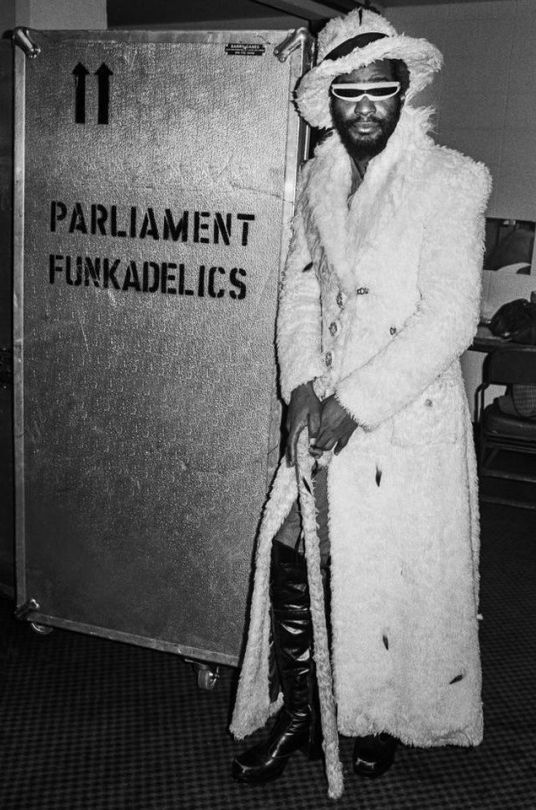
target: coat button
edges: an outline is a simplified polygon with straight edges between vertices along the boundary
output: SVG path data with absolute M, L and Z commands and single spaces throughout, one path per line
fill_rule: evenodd
M 356 290 L 356 294 L 359 295 L 364 295 L 369 293 L 369 289 L 365 287 L 361 287 Z
M 331 335 L 331 336 L 335 336 L 337 334 L 338 330 L 338 326 L 336 322 L 332 322 L 329 327 L 329 331 Z
M 342 292 L 340 291 L 339 291 L 336 297 L 336 302 L 340 309 L 341 308 L 342 310 L 344 304 Z
M 390 334 L 392 335 L 396 334 L 397 330 L 398 329 L 394 326 L 391 326 L 389 332 L 390 330 Z
M 325 363 L 327 367 L 330 367 L 332 364 L 333 357 L 332 352 L 328 351 L 325 355 Z

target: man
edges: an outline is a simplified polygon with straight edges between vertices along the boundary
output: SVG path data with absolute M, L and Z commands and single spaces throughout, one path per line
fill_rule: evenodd
M 483 215 L 491 184 L 485 167 L 453 151 L 436 146 L 427 134 L 429 112 L 409 103 L 441 66 L 441 54 L 428 42 L 399 35 L 383 17 L 361 8 L 329 22 L 319 36 L 319 64 L 303 77 L 295 92 L 299 111 L 312 126 L 334 129 L 302 170 L 291 244 L 284 277 L 278 322 L 278 351 L 282 395 L 288 404 L 287 462 L 280 466 L 261 526 L 249 632 L 231 731 L 239 738 L 260 727 L 281 703 L 274 703 L 270 661 L 275 655 L 283 703 L 267 741 L 239 755 L 233 764 L 234 777 L 257 784 L 280 776 L 290 755 L 299 749 L 318 753 L 311 611 L 319 595 L 310 587 L 301 550 L 296 469 L 298 435 L 308 431 L 310 452 L 318 463 L 314 486 L 324 581 L 330 568 L 331 662 L 339 732 L 356 738 L 353 768 L 361 776 L 380 776 L 393 762 L 397 740 L 416 746 L 477 745 L 482 736 L 481 681 L 477 627 L 478 516 L 471 425 L 458 358 L 471 342 L 478 323 Z M 332 742 L 324 740 L 326 756 Z M 331 786 L 331 796 L 343 788 Z

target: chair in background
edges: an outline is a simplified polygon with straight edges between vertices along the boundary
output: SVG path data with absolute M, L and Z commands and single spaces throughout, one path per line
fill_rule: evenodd
M 536 385 L 536 348 L 513 348 L 511 343 L 509 348 L 496 350 L 487 355 L 483 367 L 483 381 L 475 391 L 475 414 L 478 431 L 478 469 L 481 482 L 481 498 L 485 501 L 536 509 L 536 489 L 527 495 L 527 483 L 536 485 L 536 421 L 503 413 L 495 402 L 485 407 L 485 391 L 491 385 Z M 485 477 L 505 479 L 511 482 L 524 482 L 525 486 L 515 488 L 526 491 L 519 496 L 511 493 L 512 487 L 508 486 L 509 492 L 502 491 L 498 494 L 488 494 L 483 484 Z

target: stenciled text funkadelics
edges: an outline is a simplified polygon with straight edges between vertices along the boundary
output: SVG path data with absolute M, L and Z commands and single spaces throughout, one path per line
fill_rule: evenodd
M 164 242 L 197 245 L 248 246 L 256 218 L 252 213 L 193 210 L 156 209 L 152 207 L 110 205 L 52 200 L 50 204 L 49 231 L 60 236 L 105 237 L 125 240 L 146 240 L 146 244 Z M 240 266 L 223 267 L 219 264 L 207 262 L 194 267 L 178 259 L 171 261 L 138 260 L 98 255 L 49 253 L 49 283 L 55 285 L 63 283 L 73 287 L 86 287 L 127 292 L 152 293 L 243 300 L 247 292 L 247 270 Z

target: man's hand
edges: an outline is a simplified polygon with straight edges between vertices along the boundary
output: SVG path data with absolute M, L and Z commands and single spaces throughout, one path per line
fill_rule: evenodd
M 315 438 L 320 427 L 321 409 L 321 403 L 314 391 L 312 380 L 299 386 L 292 391 L 287 413 L 286 426 L 288 433 L 286 455 L 288 465 L 293 466 L 296 462 L 297 444 L 299 436 L 302 430 L 307 426 L 310 440 Z
M 358 424 L 348 412 L 339 403 L 333 394 L 322 402 L 321 421 L 317 437 L 311 448 L 311 452 L 316 458 L 324 452 L 335 448 L 334 452 L 337 454 L 345 447 Z

